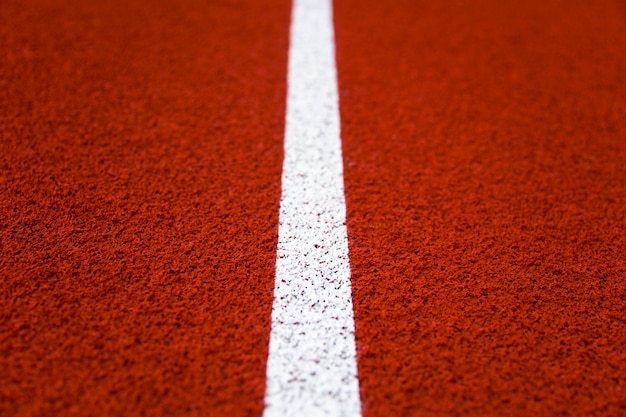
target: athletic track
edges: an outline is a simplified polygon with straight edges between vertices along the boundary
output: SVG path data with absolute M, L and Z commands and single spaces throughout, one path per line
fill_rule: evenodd
M 333 7 L 347 233 L 360 408 L 363 416 L 626 416 L 626 2 L 622 0 L 335 0 Z M 279 232 L 292 4 L 289 0 L 0 0 L 0 416 L 261 416 L 264 410 Z

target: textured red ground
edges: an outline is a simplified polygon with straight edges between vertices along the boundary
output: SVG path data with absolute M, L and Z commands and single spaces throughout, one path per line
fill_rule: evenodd
M 40 416 L 47 415 L 259 415 L 262 407 L 272 295 L 282 157 L 290 3 L 286 0 L 221 2 L 164 0 L 156 1 L 5 0 L 0 4 L 0 415 Z
M 360 378 L 365 416 L 487 416 L 626 415 L 626 58 L 626 6 L 609 0 L 590 1 L 548 0 L 506 1 L 336 0 L 335 12 L 349 230 Z

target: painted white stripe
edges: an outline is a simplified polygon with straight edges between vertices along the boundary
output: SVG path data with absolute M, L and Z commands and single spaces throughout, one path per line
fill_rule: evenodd
M 361 409 L 357 373 L 347 234 L 345 223 L 345 204 L 331 0 L 294 0 L 292 16 L 288 74 L 288 90 L 282 190 L 273 310 L 268 362 L 264 417 L 305 416 L 361 416 Z

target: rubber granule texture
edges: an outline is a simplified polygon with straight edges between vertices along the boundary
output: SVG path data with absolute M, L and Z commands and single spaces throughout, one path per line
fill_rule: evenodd
M 51 0 L 10 0 L 0 2 L 0 263 L 0 416 L 93 415 L 261 415 L 271 309 L 282 161 L 290 2 L 245 0 L 237 2 L 109 0 L 105 1 Z
M 360 383 L 365 416 L 626 416 L 626 83 L 626 7 L 610 0 L 583 2 L 557 0 L 503 1 L 338 0 L 334 3 L 348 218 Z

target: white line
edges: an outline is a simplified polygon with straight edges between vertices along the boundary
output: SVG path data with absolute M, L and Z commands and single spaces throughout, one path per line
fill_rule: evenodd
M 287 110 L 277 260 L 267 374 L 264 417 L 307 416 L 336 416 L 355 417 L 361 415 L 356 359 L 347 234 L 345 223 L 345 204 L 331 0 L 294 0 L 293 7 L 289 56 Z

